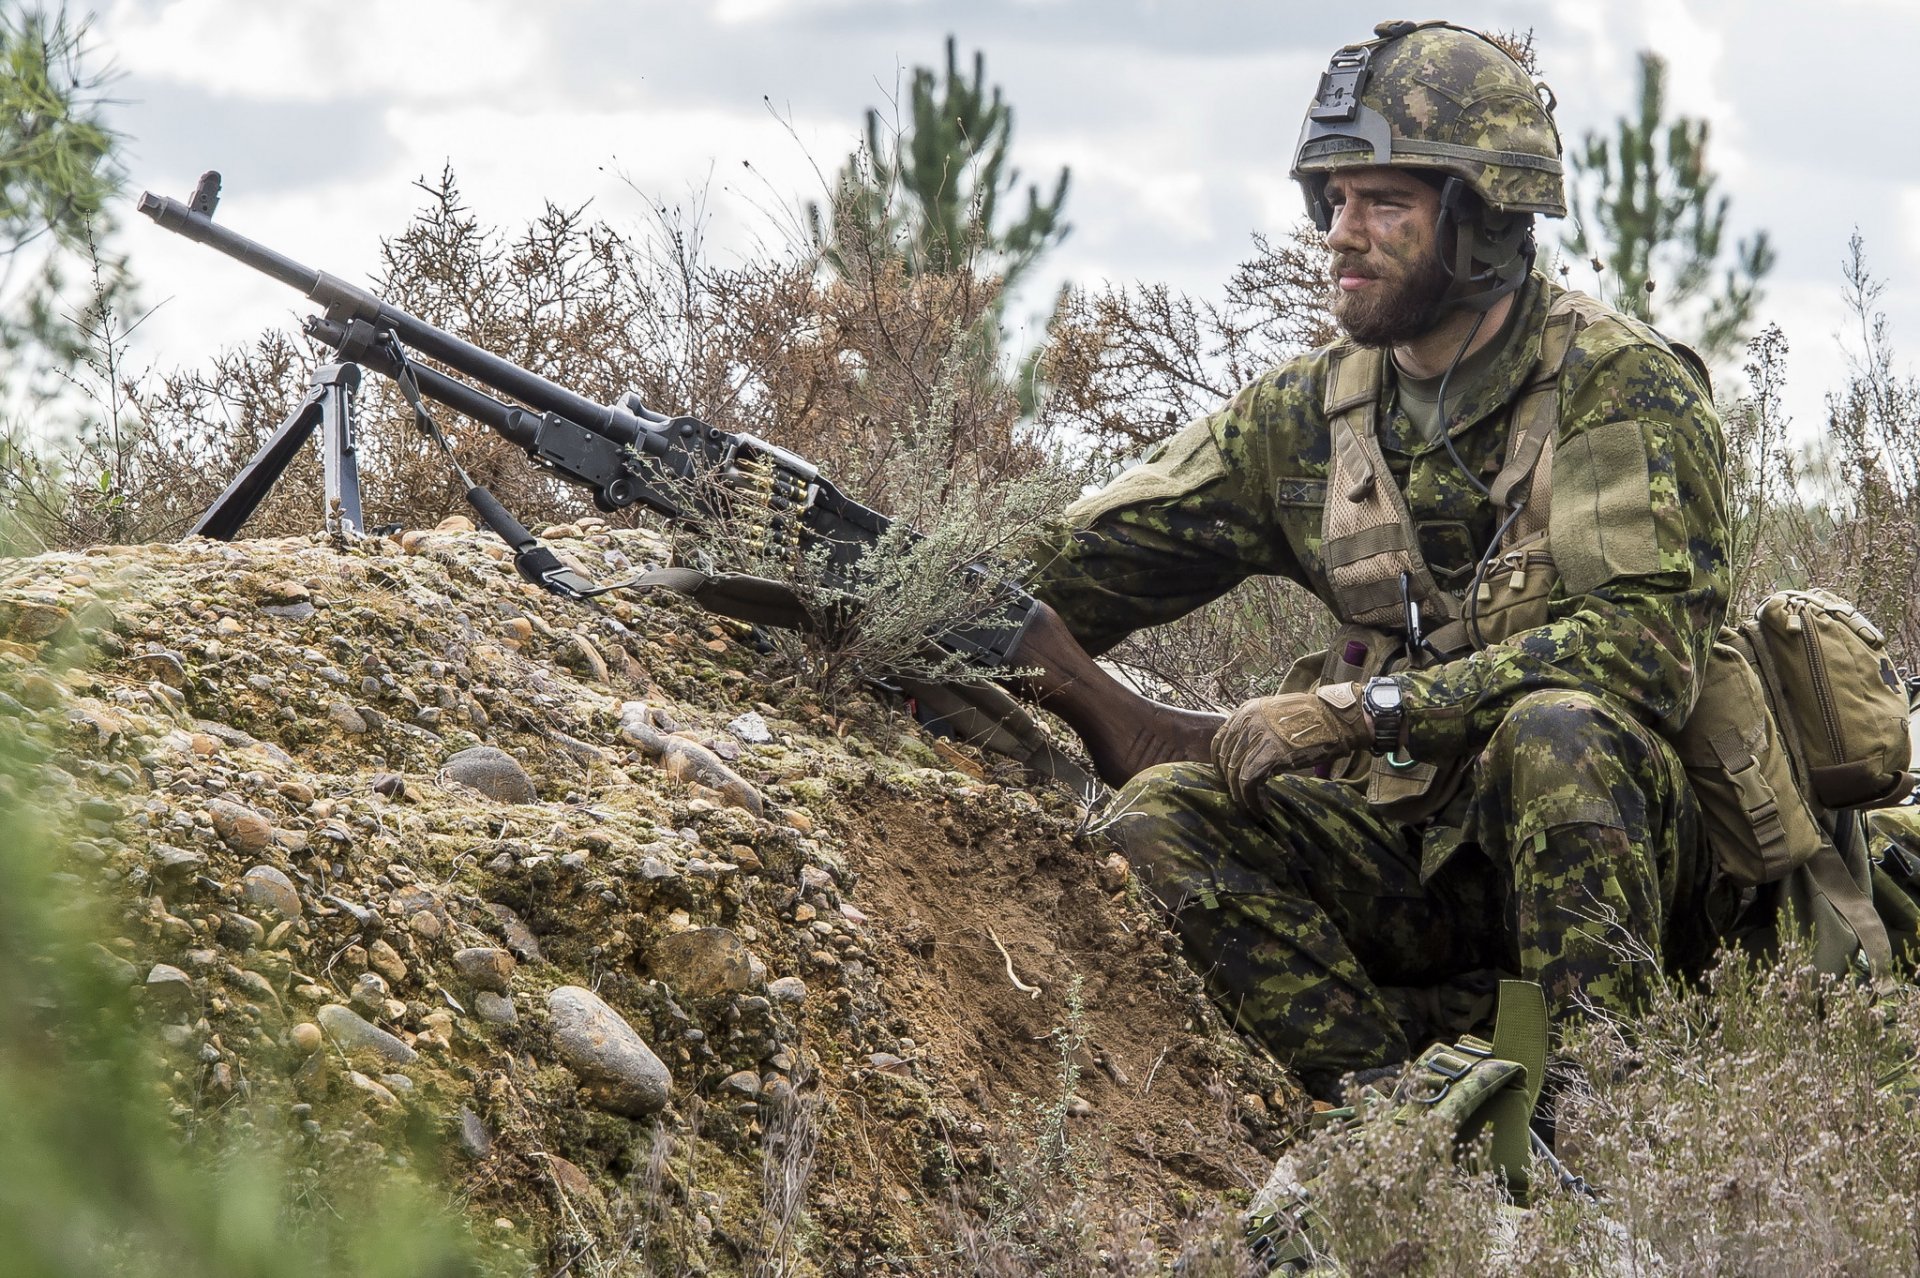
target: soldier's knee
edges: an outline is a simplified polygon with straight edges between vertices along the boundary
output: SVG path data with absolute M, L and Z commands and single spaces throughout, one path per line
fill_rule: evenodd
M 1630 717 L 1625 709 L 1606 699 L 1579 691 L 1537 691 L 1521 697 L 1498 725 L 1489 744 L 1490 751 L 1522 743 L 1581 744 L 1634 732 Z
M 1109 800 L 1095 827 L 1137 864 L 1140 858 L 1176 838 L 1180 831 L 1193 825 L 1224 791 L 1219 774 L 1209 763 L 1181 762 L 1157 765 L 1134 776 Z
M 1185 804 L 1201 794 L 1221 791 L 1224 787 L 1218 772 L 1211 763 L 1184 761 L 1155 765 L 1137 774 L 1120 789 L 1114 801 L 1115 806 L 1130 805 L 1148 807 Z

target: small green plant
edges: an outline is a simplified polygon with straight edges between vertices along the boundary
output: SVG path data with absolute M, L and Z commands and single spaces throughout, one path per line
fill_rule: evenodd
M 1021 548 L 1078 488 L 1079 475 L 1034 444 L 1030 466 L 1021 474 L 999 474 L 985 470 L 955 445 L 952 382 L 926 415 L 897 428 L 871 469 L 844 477 L 841 486 L 852 494 L 884 491 L 893 523 L 868 549 L 851 572 L 834 562 L 829 545 L 817 544 L 804 554 L 769 528 L 769 510 L 713 479 L 697 479 L 688 497 L 716 513 L 674 530 L 675 558 L 702 568 L 774 578 L 792 587 L 809 616 L 804 630 L 773 632 L 772 641 L 802 684 L 830 700 L 847 693 L 862 679 L 896 675 L 933 682 L 982 678 L 981 662 L 939 644 L 971 628 L 1001 624 L 1007 598 L 1003 585 L 1022 579 Z

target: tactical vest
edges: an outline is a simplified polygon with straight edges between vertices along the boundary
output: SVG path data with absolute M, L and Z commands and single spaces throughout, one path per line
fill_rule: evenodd
M 1564 363 L 1581 328 L 1614 312 L 1582 294 L 1567 292 L 1552 301 L 1543 331 L 1540 354 L 1510 411 L 1503 463 L 1488 491 L 1496 511 L 1504 513 L 1497 541 L 1464 593 L 1443 590 L 1421 555 L 1415 523 L 1377 441 L 1388 356 L 1381 349 L 1346 346 L 1332 354 L 1323 404 L 1332 444 L 1322 519 L 1323 554 L 1338 628 L 1328 649 L 1297 661 L 1281 685 L 1289 693 L 1437 664 L 1546 623 L 1550 595 L 1559 578 L 1548 539 L 1554 442 L 1559 423 L 1559 384 Z M 1873 909 L 1858 813 L 1819 806 L 1783 745 L 1755 662 L 1753 637 L 1727 630 L 1712 651 L 1699 700 L 1684 727 L 1668 735 L 1700 800 L 1709 844 L 1724 876 L 1744 888 L 1771 885 L 1813 931 L 1820 965 L 1838 971 L 1861 954 L 1876 973 L 1891 966 L 1890 942 Z M 1333 774 L 1365 788 L 1369 803 L 1394 820 L 1414 823 L 1438 813 L 1457 794 L 1472 761 L 1461 756 L 1439 764 L 1361 751 L 1346 760 Z M 1706 370 L 1694 353 L 1635 323 L 1636 333 L 1687 362 L 1706 383 Z
M 1333 611 L 1341 624 L 1329 648 L 1297 663 L 1282 685 L 1286 692 L 1363 679 L 1396 669 L 1419 669 L 1544 623 L 1549 595 L 1558 578 L 1547 541 L 1553 441 L 1559 422 L 1559 382 L 1563 363 L 1580 327 L 1611 312 L 1583 294 L 1562 293 L 1548 310 L 1539 357 L 1510 410 L 1504 461 L 1489 490 L 1497 511 L 1519 507 L 1503 525 L 1498 548 L 1487 557 L 1466 593 L 1442 588 L 1421 555 L 1412 515 L 1377 442 L 1387 358 L 1383 349 L 1346 346 L 1331 355 L 1323 409 L 1331 434 L 1331 462 L 1322 517 L 1322 543 Z M 1366 784 L 1369 801 L 1399 820 L 1420 820 L 1444 806 L 1457 790 L 1467 763 L 1463 758 L 1442 766 L 1362 753 L 1347 760 L 1339 775 Z M 1418 616 L 1423 643 L 1410 650 L 1409 616 Z

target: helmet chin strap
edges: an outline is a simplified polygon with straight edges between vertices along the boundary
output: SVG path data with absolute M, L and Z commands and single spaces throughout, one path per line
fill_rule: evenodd
M 1484 313 L 1502 298 L 1518 290 L 1535 256 L 1530 218 L 1523 215 L 1497 216 L 1484 209 L 1461 178 L 1449 176 L 1440 190 L 1440 208 L 1435 227 L 1436 245 L 1451 281 L 1443 299 L 1447 310 L 1470 310 Z M 1449 228 L 1454 231 L 1451 261 L 1447 261 L 1444 248 Z

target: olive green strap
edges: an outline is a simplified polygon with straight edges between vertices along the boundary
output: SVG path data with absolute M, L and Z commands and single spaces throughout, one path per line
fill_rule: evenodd
M 1531 1120 L 1543 1085 L 1549 1033 L 1544 991 L 1538 983 L 1526 981 L 1501 981 L 1492 1050 L 1494 1058 L 1519 1063 L 1525 1070 L 1524 1078 L 1504 1088 L 1485 1107 L 1491 1134 L 1490 1159 L 1504 1176 L 1517 1201 L 1523 1199 L 1530 1185 Z
M 1514 410 L 1510 422 L 1505 462 L 1488 491 L 1497 510 L 1505 512 L 1514 489 L 1534 474 L 1544 449 L 1555 433 L 1559 424 L 1558 401 L 1558 380 L 1575 328 L 1576 315 L 1569 309 L 1556 308 L 1550 311 L 1543 335 L 1540 355 L 1527 385 Z
M 1829 841 L 1802 867 L 1810 883 L 1853 935 L 1874 976 L 1885 976 L 1892 972 L 1893 959 L 1890 938 L 1873 905 L 1870 885 L 1864 889 L 1855 879 L 1837 848 Z M 1809 926 L 1818 920 L 1806 920 Z

